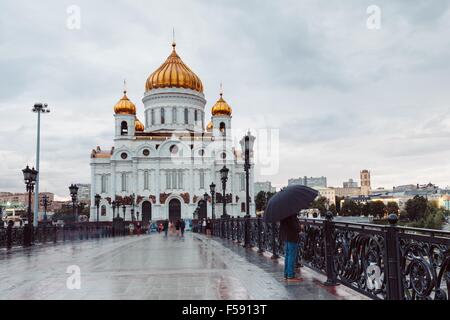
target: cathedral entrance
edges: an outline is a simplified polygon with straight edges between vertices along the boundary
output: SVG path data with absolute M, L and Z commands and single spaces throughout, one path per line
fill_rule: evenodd
M 149 201 L 145 201 L 142 205 L 142 219 L 143 225 L 148 225 L 149 223 L 152 218 L 152 206 L 150 202 Z
M 176 220 L 181 219 L 181 204 L 179 200 L 177 199 L 171 199 L 169 203 L 169 221 L 175 222 Z
M 202 200 L 201 199 L 198 203 L 198 218 L 199 220 L 203 220 L 203 218 L 207 218 L 207 210 L 206 201 Z

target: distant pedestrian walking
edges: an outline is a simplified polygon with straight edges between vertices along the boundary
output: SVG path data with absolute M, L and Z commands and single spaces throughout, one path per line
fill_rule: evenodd
M 181 237 L 184 237 L 185 225 L 186 227 L 185 223 L 186 222 L 182 219 L 180 223 Z
M 178 220 L 175 222 L 175 226 L 176 234 L 178 237 L 180 234 L 180 230 L 181 224 L 180 220 Z
M 206 233 L 207 235 L 211 235 L 211 226 L 212 224 L 210 219 L 207 219 L 206 228 Z
M 207 222 L 205 218 L 203 218 L 202 225 L 202 230 L 201 232 L 205 234 L 206 232 L 206 230 Z
M 164 236 L 167 237 L 169 228 L 169 222 L 170 221 L 166 220 L 163 222 L 163 226 Z

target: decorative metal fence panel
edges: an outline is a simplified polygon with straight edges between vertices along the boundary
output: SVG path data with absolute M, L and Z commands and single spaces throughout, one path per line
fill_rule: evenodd
M 450 285 L 450 232 L 400 227 L 396 225 L 397 218 L 393 215 L 388 226 L 354 223 L 334 222 L 330 216 L 326 219 L 299 219 L 300 226 L 298 264 L 311 268 L 327 276 L 327 283 L 332 285 L 340 283 L 374 299 L 439 300 L 448 300 Z M 245 246 L 258 248 L 260 252 L 271 252 L 274 259 L 284 255 L 284 245 L 280 239 L 279 224 L 266 223 L 260 218 L 237 218 L 235 219 L 218 219 L 213 222 L 213 235 L 219 237 L 241 243 Z
M 56 226 L 49 225 L 39 226 L 32 229 L 32 242 L 36 244 L 55 243 L 60 242 L 82 240 L 95 239 L 116 236 L 124 236 L 129 234 L 129 231 L 127 227 L 119 229 L 119 228 L 114 229 L 113 225 L 101 225 L 97 227 L 95 223 L 87 223 L 87 224 Z M 10 248 L 24 245 L 27 231 L 22 227 L 8 227 L 6 228 L 0 228 L 0 248 Z

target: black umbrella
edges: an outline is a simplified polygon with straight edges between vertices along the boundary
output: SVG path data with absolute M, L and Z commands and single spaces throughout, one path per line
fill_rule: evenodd
M 299 185 L 293 185 L 285 188 L 275 194 L 269 201 L 264 216 L 264 222 L 276 222 L 293 215 L 297 215 L 302 209 L 307 209 L 318 194 L 318 191 L 308 187 Z

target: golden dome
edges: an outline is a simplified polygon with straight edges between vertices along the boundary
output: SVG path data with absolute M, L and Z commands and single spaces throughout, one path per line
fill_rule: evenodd
M 224 115 L 231 116 L 232 110 L 232 109 L 228 104 L 223 98 L 222 95 L 224 94 L 220 93 L 220 98 L 212 108 L 212 115 L 215 116 Z
M 126 91 L 124 91 L 124 95 L 114 107 L 114 110 L 115 114 L 134 115 L 136 114 L 136 108 L 134 104 L 129 100 L 126 94 Z
M 207 123 L 206 131 L 210 132 L 210 130 L 211 132 L 213 128 L 213 124 L 210 120 L 208 124 Z
M 175 48 L 176 44 L 172 43 L 173 51 L 163 64 L 149 76 L 146 82 L 145 89 L 147 91 L 158 88 L 175 87 L 188 88 L 203 93 L 203 86 L 199 77 L 192 71 L 189 68 L 181 59 L 176 52 Z
M 135 122 L 135 131 L 138 132 L 143 132 L 145 128 L 144 127 L 143 123 L 138 119 L 136 117 Z

